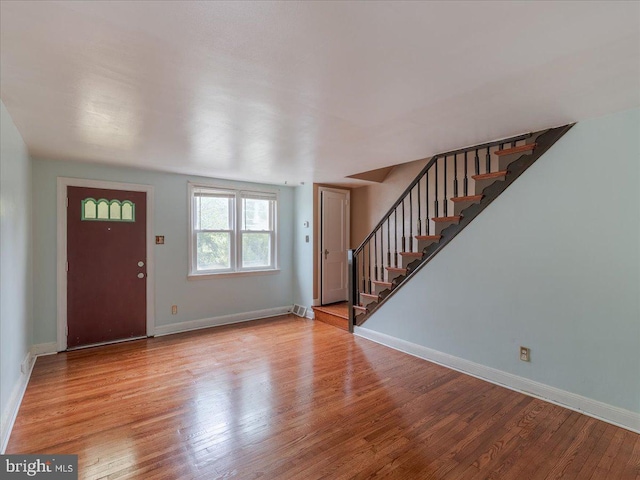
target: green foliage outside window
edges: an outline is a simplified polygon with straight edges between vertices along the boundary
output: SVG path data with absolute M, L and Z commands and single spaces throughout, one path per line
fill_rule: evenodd
M 270 233 L 244 233 L 242 241 L 243 255 L 243 267 L 265 267 L 270 265 L 270 252 L 271 248 L 270 243 Z
M 230 268 L 230 243 L 229 238 L 230 234 L 225 232 L 201 232 L 197 234 L 197 266 L 198 270 L 203 270 L 226 269 Z

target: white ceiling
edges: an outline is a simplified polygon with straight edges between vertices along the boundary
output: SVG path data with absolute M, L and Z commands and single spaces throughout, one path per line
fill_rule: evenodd
M 33 156 L 127 165 L 174 172 L 275 183 L 307 181 L 333 182 L 352 174 L 422 158 L 438 152 L 640 106 L 640 2 L 274 2 L 3 2 L 0 8 L 1 34 L 0 95 Z

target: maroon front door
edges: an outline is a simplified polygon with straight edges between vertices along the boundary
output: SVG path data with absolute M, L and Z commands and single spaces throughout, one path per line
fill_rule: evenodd
M 67 226 L 67 256 L 68 262 L 67 285 L 67 321 L 68 329 L 67 344 L 69 348 L 142 336 L 146 334 L 146 192 L 140 192 L 74 187 L 68 187 Z

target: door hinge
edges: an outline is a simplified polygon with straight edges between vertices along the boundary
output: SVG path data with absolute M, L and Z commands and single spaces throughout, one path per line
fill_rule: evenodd
M 69 270 L 69 264 L 67 260 L 65 267 L 67 273 Z
M 69 205 L 69 200 L 67 196 L 66 198 L 66 205 L 67 209 Z
M 68 336 L 68 326 L 69 325 L 65 326 L 65 336 Z

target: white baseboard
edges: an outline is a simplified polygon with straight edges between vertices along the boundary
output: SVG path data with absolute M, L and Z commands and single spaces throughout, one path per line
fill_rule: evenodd
M 160 336 L 207 328 L 237 323 L 282 315 L 291 312 L 293 306 L 284 306 L 273 308 L 255 311 L 196 320 L 166 325 L 155 326 L 155 336 Z
M 32 345 L 31 349 L 31 353 L 34 358 L 38 356 L 45 355 L 54 354 L 52 353 L 57 353 L 57 342 L 50 342 L 48 343 L 44 343 Z
M 0 454 L 4 454 L 6 449 L 13 426 L 17 415 L 32 372 L 35 358 L 29 351 L 21 365 L 21 374 L 16 384 L 15 384 L 8 402 L 2 414 L 0 425 Z
M 35 363 L 37 357 L 57 353 L 57 342 L 46 343 L 33 345 L 21 364 L 21 375 L 17 384 L 15 385 L 8 403 L 2 415 L 0 438 L 0 454 L 4 454 L 10 437 L 11 432 L 30 379 Z
M 544 384 L 516 375 L 486 366 L 464 359 L 362 327 L 355 327 L 355 335 L 359 336 L 400 351 L 504 387 L 515 391 L 547 401 L 640 434 L 640 414 Z

